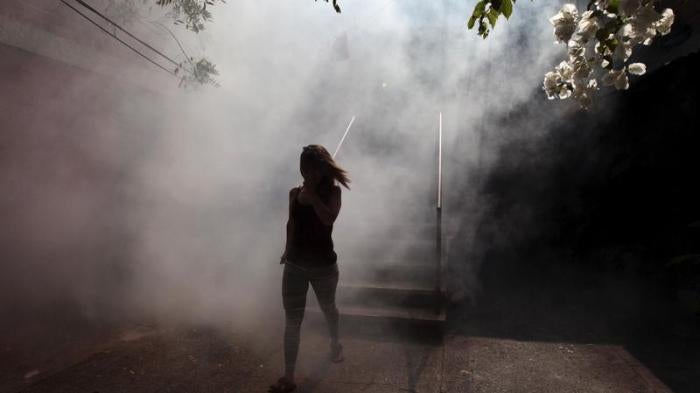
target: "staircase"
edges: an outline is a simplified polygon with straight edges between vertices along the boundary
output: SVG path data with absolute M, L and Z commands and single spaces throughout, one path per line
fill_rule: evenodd
M 338 306 L 345 321 L 354 320 L 361 322 L 386 322 L 441 330 L 446 319 L 444 296 L 440 271 L 434 258 L 425 258 L 425 252 L 410 250 L 415 258 L 405 258 L 383 266 L 379 265 L 364 271 L 353 271 L 351 265 L 342 272 L 337 297 Z M 423 251 L 434 252 L 435 245 L 430 242 L 425 242 L 416 246 Z
M 395 243 L 398 259 L 392 260 L 385 259 L 354 262 L 342 254 L 339 259 L 340 271 L 340 280 L 336 296 L 336 300 L 344 327 L 349 331 L 383 329 L 389 327 L 414 329 L 419 329 L 421 333 L 427 333 L 441 335 L 446 318 L 446 311 L 440 258 L 436 254 L 435 239 L 422 241 L 414 241 L 410 244 Z M 314 296 L 308 296 L 311 313 L 320 313 Z M 435 225 L 424 225 L 429 229 Z
M 389 241 L 383 240 L 379 243 L 370 238 L 353 245 L 344 244 L 339 250 L 340 279 L 336 300 L 341 316 L 342 326 L 351 331 L 374 327 L 417 328 L 421 335 L 431 332 L 441 337 L 446 319 L 445 290 L 443 276 L 444 268 L 442 248 L 442 158 L 441 138 L 442 127 L 440 118 L 437 161 L 437 186 L 436 201 L 430 212 L 415 219 L 416 223 L 400 228 L 394 228 L 381 236 Z M 318 313 L 318 306 L 314 296 L 309 296 L 310 311 Z M 355 228 L 358 233 L 363 228 Z M 350 256 L 345 250 L 352 251 Z

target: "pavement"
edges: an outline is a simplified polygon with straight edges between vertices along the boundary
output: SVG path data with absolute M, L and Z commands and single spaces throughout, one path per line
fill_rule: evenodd
M 306 324 L 303 330 L 298 369 L 298 392 L 333 393 L 357 392 L 374 393 L 397 392 L 443 393 L 472 392 L 568 392 L 598 392 L 663 393 L 672 391 L 620 346 L 527 341 L 499 338 L 448 335 L 439 340 L 403 336 L 387 330 L 380 334 L 365 334 L 346 331 L 343 341 L 346 360 L 337 365 L 327 360 L 328 340 L 322 328 Z M 199 327 L 184 327 L 168 329 L 140 327 L 122 332 L 117 341 L 69 367 L 45 375 L 40 371 L 30 377 L 19 391 L 26 393 L 176 393 L 231 393 L 264 392 L 280 375 L 283 363 L 280 329 L 241 331 L 230 329 Z
M 340 320 L 346 361 L 338 365 L 327 361 L 329 343 L 321 316 L 308 312 L 304 322 L 297 374 L 300 393 L 393 392 L 444 393 L 599 393 L 669 393 L 697 393 L 700 385 L 700 319 L 661 299 L 658 293 L 624 279 L 602 279 L 592 272 L 588 277 L 578 272 L 573 279 L 544 280 L 539 283 L 520 280 L 486 288 L 475 303 L 464 302 L 450 309 L 443 336 L 429 335 L 436 331 L 423 328 L 405 329 L 394 326 Z M 261 393 L 281 375 L 283 367 L 282 338 L 283 312 L 277 303 L 253 316 L 211 324 L 183 325 L 117 320 L 91 324 L 74 316 L 58 323 L 53 316 L 38 324 L 35 311 L 23 326 L 35 326 L 0 332 L 0 393 Z

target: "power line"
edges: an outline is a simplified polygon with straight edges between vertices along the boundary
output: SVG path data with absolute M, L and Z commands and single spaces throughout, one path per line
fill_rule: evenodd
M 170 30 L 158 23 L 162 29 L 166 30 L 177 44 L 185 57 L 186 61 L 191 68 L 183 67 L 183 64 L 166 55 L 149 44 L 125 29 L 120 25 L 94 8 L 83 0 L 75 0 L 76 2 L 95 14 L 142 45 L 159 55 L 176 67 L 176 71 L 165 70 L 172 75 L 178 77 L 177 71 L 181 69 L 197 77 L 197 65 L 193 63 L 193 59 L 187 54 L 182 45 L 175 35 Z M 107 30 L 88 17 L 71 6 L 64 0 L 60 0 L 65 4 L 77 12 L 106 33 L 119 41 L 141 56 L 145 58 L 150 62 L 156 64 L 160 69 L 165 69 L 153 60 L 123 41 L 117 37 L 116 32 L 112 33 Z M 217 85 L 216 81 L 206 75 L 206 81 Z
M 156 53 L 176 66 L 179 66 L 179 63 L 172 59 L 155 48 L 137 37 L 103 14 L 88 4 L 83 0 L 74 0 L 78 3 L 89 10 L 97 15 L 101 18 L 106 21 L 113 26 L 149 49 Z M 63 1 L 65 4 L 65 0 L 60 0 Z
M 173 76 L 177 77 L 176 73 L 160 64 L 151 58 L 147 56 L 117 36 L 118 35 L 112 33 L 75 7 L 67 2 L 66 0 L 61 0 L 61 2 L 85 19 L 108 35 L 115 39 L 141 57 Z M 175 62 L 171 59 L 170 59 L 132 35 L 127 32 L 127 34 L 141 43 L 172 62 Z M 101 15 L 91 7 L 80 0 L 76 0 L 81 4 L 99 15 Z M 109 22 L 121 30 L 126 32 L 113 22 Z M 174 63 L 178 66 L 178 63 Z M 105 16 L 104 18 L 108 20 Z

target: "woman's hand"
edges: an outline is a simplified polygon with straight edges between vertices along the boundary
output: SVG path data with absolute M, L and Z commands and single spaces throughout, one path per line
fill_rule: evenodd
M 302 187 L 300 193 L 300 201 L 306 204 L 313 205 L 320 202 L 320 198 L 314 187 L 312 187 L 305 183 Z
M 310 197 L 311 204 L 313 207 L 317 216 L 322 223 L 329 226 L 333 224 L 338 215 L 341 206 L 340 187 L 334 186 L 326 202 L 322 201 L 317 193 L 313 192 Z

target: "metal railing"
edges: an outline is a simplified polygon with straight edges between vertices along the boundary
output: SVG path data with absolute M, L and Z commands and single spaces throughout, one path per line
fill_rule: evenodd
M 437 154 L 437 184 L 436 207 L 436 239 L 435 243 L 436 275 L 435 289 L 437 293 L 441 293 L 442 289 L 442 114 L 440 111 L 439 116 Z

